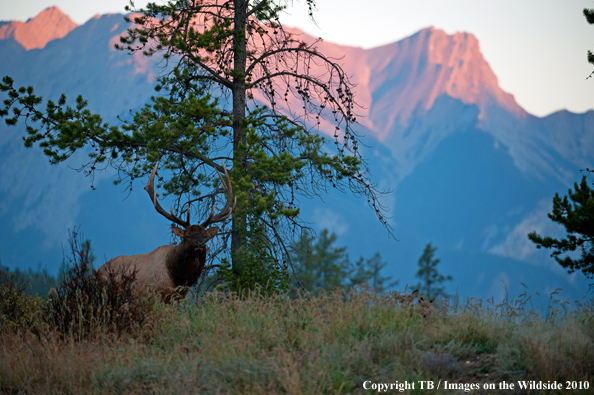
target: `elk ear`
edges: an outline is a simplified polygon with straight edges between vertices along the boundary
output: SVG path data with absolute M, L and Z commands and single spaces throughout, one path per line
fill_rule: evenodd
M 207 238 L 211 238 L 215 236 L 218 233 L 219 227 L 211 227 L 205 231 L 205 235 Z
M 185 234 L 185 231 L 182 229 L 177 227 L 173 227 L 171 228 L 173 232 L 177 237 L 184 238 Z

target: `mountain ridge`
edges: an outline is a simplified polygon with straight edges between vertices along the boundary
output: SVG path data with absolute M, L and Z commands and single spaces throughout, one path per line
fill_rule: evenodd
M 397 116 L 399 125 L 406 127 L 414 111 L 426 112 L 440 95 L 446 94 L 461 101 L 465 104 L 474 104 L 479 108 L 481 119 L 491 105 L 498 104 L 516 117 L 521 118 L 527 114 L 515 101 L 511 94 L 503 92 L 498 84 L 497 78 L 481 54 L 478 42 L 475 36 L 469 33 L 457 33 L 449 36 L 443 31 L 430 26 L 408 37 L 393 43 L 367 50 L 373 62 L 370 66 L 376 78 L 372 83 L 371 90 L 376 91 L 385 86 L 390 86 L 390 91 L 382 91 L 380 96 L 389 95 L 400 97 L 395 105 L 375 110 L 380 114 L 386 111 L 390 111 L 390 116 L 383 116 L 388 119 L 383 129 L 388 130 L 393 129 Z M 372 110 L 371 117 L 375 115 Z
M 464 105 L 475 106 L 479 111 L 475 121 L 477 129 L 491 135 L 500 143 L 508 146 L 516 166 L 522 171 L 542 179 L 552 174 L 568 186 L 576 173 L 563 164 L 558 167 L 548 151 L 553 150 L 573 165 L 584 168 L 588 165 L 594 151 L 594 122 L 581 122 L 577 120 L 591 117 L 590 111 L 579 115 L 563 109 L 542 118 L 530 114 L 515 101 L 513 95 L 502 90 L 499 86 L 497 77 L 481 53 L 478 39 L 470 33 L 457 33 L 450 35 L 431 26 L 397 42 L 369 49 L 334 44 L 323 41 L 317 44 L 318 50 L 336 59 L 344 58 L 343 67 L 355 85 L 355 99 L 359 107 L 355 109 L 359 122 L 366 132 L 382 143 L 391 146 L 393 157 L 399 161 L 402 171 L 395 179 L 400 180 L 407 176 L 422 157 L 406 158 L 405 152 L 421 151 L 425 134 L 413 121 L 429 111 L 440 97 L 445 96 L 460 100 Z M 310 45 L 317 39 L 298 29 L 287 29 Z M 552 129 L 544 126 L 552 119 L 556 119 L 557 127 Z M 442 133 L 437 141 L 447 135 L 446 127 L 441 127 Z M 571 149 L 577 145 L 581 148 L 576 152 Z M 329 135 L 333 134 L 333 129 L 327 127 Z M 546 139 L 541 133 L 547 130 Z
M 73 21 L 56 6 L 45 9 L 36 16 L 24 22 L 14 21 L 3 22 L 0 26 L 0 40 L 13 39 L 21 45 L 27 50 L 44 48 L 48 42 L 65 37 L 69 33 L 79 25 Z

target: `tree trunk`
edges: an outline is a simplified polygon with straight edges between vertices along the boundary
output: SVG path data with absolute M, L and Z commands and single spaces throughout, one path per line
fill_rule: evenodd
M 233 154 L 235 165 L 241 166 L 241 173 L 244 173 L 247 165 L 245 157 L 236 157 L 241 154 L 238 150 L 240 143 L 246 144 L 246 137 L 242 125 L 246 109 L 246 94 L 245 81 L 246 61 L 247 57 L 245 32 L 246 28 L 247 0 L 234 0 L 235 9 L 234 22 L 234 71 L 232 92 L 233 104 Z M 233 215 L 232 222 L 232 231 L 231 252 L 236 253 L 242 246 L 241 234 L 239 232 L 239 222 L 245 227 L 246 215 Z M 240 270 L 235 259 L 234 257 L 233 264 L 234 269 Z

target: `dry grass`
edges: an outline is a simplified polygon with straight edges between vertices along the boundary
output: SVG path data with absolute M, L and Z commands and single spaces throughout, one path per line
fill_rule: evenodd
M 583 304 L 571 311 L 548 314 L 544 319 L 522 304 L 483 305 L 479 300 L 462 306 L 451 306 L 442 301 L 442 307 L 422 306 L 412 296 L 396 294 L 352 293 L 347 295 L 338 292 L 296 299 L 254 296 L 239 298 L 218 293 L 210 294 L 194 302 L 188 301 L 170 306 L 158 305 L 140 333 L 118 336 L 105 334 L 86 341 L 69 340 L 48 332 L 38 335 L 26 333 L 0 335 L 0 393 L 23 394 L 323 394 L 370 393 L 361 387 L 365 380 L 381 382 L 432 380 L 466 383 L 497 383 L 502 380 L 587 381 L 594 386 L 594 316 L 591 304 Z M 426 393 L 417 389 L 411 393 Z

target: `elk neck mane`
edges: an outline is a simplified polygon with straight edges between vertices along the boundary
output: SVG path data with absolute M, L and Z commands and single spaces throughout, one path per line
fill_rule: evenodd
M 179 244 L 175 245 L 167 256 L 166 263 L 166 267 L 169 275 L 176 287 L 181 286 L 191 286 L 197 283 L 198 279 L 204 268 L 206 257 L 206 247 L 202 248 L 194 249 L 187 240 L 182 240 Z

